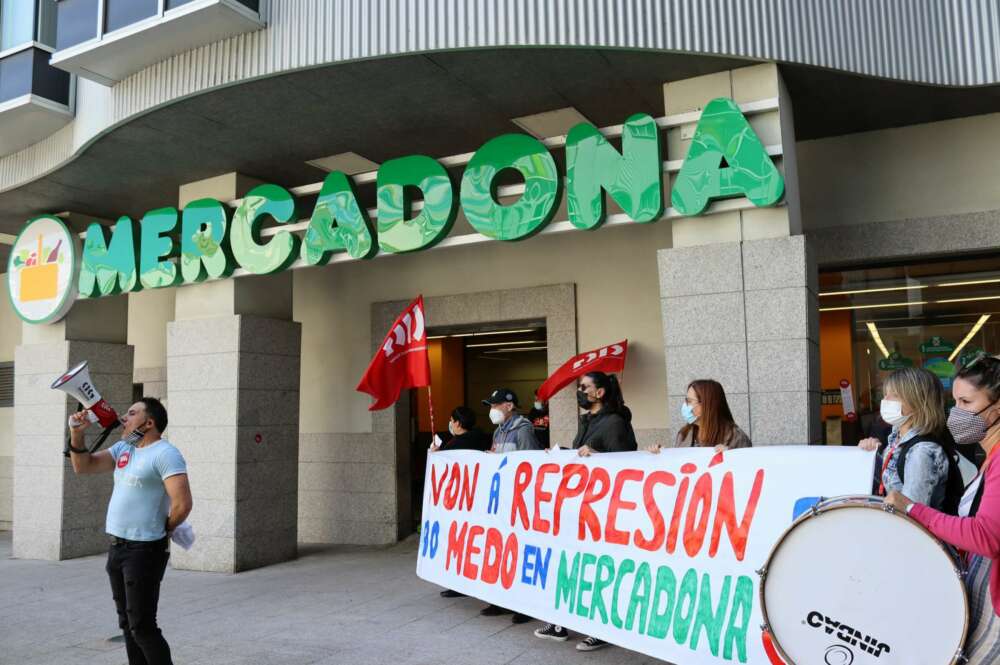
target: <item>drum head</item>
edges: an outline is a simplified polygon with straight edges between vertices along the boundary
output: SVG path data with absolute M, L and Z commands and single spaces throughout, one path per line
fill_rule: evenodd
M 793 526 L 773 550 L 762 587 L 763 607 L 775 641 L 791 662 L 800 665 L 946 665 L 953 662 L 963 645 L 967 626 L 966 593 L 949 552 L 921 527 L 901 516 L 889 514 L 877 506 L 845 504 L 827 508 Z

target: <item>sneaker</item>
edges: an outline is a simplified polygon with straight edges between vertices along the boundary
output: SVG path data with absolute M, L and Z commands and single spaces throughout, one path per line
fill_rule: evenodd
M 547 624 L 544 626 L 534 631 L 535 636 L 542 639 L 551 639 L 556 641 L 565 642 L 568 638 L 568 632 L 565 628 L 551 624 Z
M 514 612 L 511 620 L 513 624 L 521 624 L 529 622 L 533 620 L 532 618 L 526 615 L 519 613 Z
M 484 608 L 480 611 L 480 615 L 485 616 L 498 616 L 506 614 L 511 614 L 513 611 L 491 604 Z
M 610 645 L 610 643 L 591 636 L 590 635 L 576 645 L 576 649 L 580 651 L 592 651 L 600 649 Z
M 440 592 L 440 596 L 444 598 L 452 598 L 465 597 L 465 594 L 452 590 L 447 589 Z

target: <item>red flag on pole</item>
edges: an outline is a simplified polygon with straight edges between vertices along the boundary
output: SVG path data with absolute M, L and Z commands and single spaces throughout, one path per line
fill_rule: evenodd
M 568 360 L 540 386 L 537 392 L 537 396 L 540 401 L 548 401 L 553 395 L 580 376 L 593 371 L 600 371 L 608 373 L 619 372 L 624 369 L 627 351 L 627 339 L 604 347 L 582 353 Z
M 377 400 L 369 407 L 369 411 L 387 408 L 396 402 L 403 389 L 429 386 L 431 376 L 428 356 L 423 303 L 422 296 L 418 296 L 396 319 L 355 390 L 369 394 Z

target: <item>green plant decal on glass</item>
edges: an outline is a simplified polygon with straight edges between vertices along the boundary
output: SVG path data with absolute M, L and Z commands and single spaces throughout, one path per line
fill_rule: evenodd
M 474 155 L 463 174 L 460 197 L 463 210 L 470 224 L 480 233 L 488 237 L 501 240 L 518 240 L 529 236 L 544 227 L 556 210 L 560 191 L 560 182 L 552 156 L 540 141 L 525 134 L 506 134 L 488 141 Z M 499 172 L 509 168 L 517 169 L 525 180 L 525 191 L 517 202 L 507 205 L 500 204 L 493 196 L 493 182 Z
M 595 229 L 604 222 L 606 214 L 605 199 L 602 190 L 606 190 L 611 197 L 634 222 L 652 222 L 660 217 L 663 209 L 661 151 L 659 130 L 654 119 L 646 114 L 637 114 L 630 117 L 623 125 L 622 153 L 618 152 L 596 127 L 588 123 L 578 124 L 569 131 L 566 143 L 567 173 L 566 189 L 568 218 L 574 226 L 581 229 Z
M 779 201 L 784 191 L 783 179 L 758 137 L 736 104 L 731 99 L 717 98 L 706 104 L 696 128 L 687 155 L 675 180 L 671 196 L 672 206 L 682 215 L 689 216 L 701 214 L 712 199 L 738 196 L 746 196 L 755 206 L 769 206 Z M 723 158 L 728 166 L 721 166 Z
M 138 277 L 134 225 L 133 220 L 125 215 L 118 219 L 109 241 L 108 229 L 96 223 L 89 224 L 86 234 L 78 284 L 80 293 L 85 297 L 97 297 L 132 291 L 142 290 L 142 284 Z
M 407 252 L 431 247 L 447 235 L 455 219 L 456 207 L 452 183 L 445 168 L 438 162 L 427 156 L 415 155 L 386 161 L 378 169 L 377 188 L 378 215 L 377 220 L 379 247 L 386 252 Z M 411 217 L 411 194 L 413 188 L 418 188 L 423 194 L 423 207 L 416 216 Z
M 373 255 L 376 248 L 366 210 L 360 206 L 350 178 L 341 172 L 335 171 L 328 174 L 325 178 L 307 230 L 303 237 L 301 252 L 302 260 L 311 265 L 326 265 L 333 253 L 346 250 L 351 257 L 357 259 L 369 258 Z
M 259 242 L 259 225 L 264 216 L 268 215 L 281 224 L 295 220 L 295 201 L 287 190 L 277 185 L 266 184 L 255 187 L 246 195 L 233 216 L 230 241 L 234 257 L 243 268 L 254 274 L 269 274 L 285 269 L 297 258 L 299 238 L 288 231 L 280 231 L 263 244 Z
M 228 277 L 235 267 L 235 262 L 229 249 L 227 220 L 226 211 L 222 203 L 213 198 L 205 198 L 192 201 L 182 211 L 180 259 L 181 272 L 184 282 L 193 283 L 202 281 L 209 277 L 214 278 Z
M 178 218 L 177 210 L 173 206 L 148 211 L 140 222 L 139 271 L 141 284 L 145 288 L 162 288 L 176 285 L 180 282 L 181 276 L 174 262 L 165 259 L 176 256 L 176 249 L 173 239 L 168 235 L 176 229 Z

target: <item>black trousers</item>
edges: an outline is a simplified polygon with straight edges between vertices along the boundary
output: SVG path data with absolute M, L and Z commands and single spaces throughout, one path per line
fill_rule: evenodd
M 129 665 L 172 665 L 170 650 L 157 625 L 156 618 L 160 587 L 169 556 L 168 538 L 156 541 L 143 542 L 115 539 L 110 547 L 106 569 L 109 577 L 120 626 L 124 634 Z

